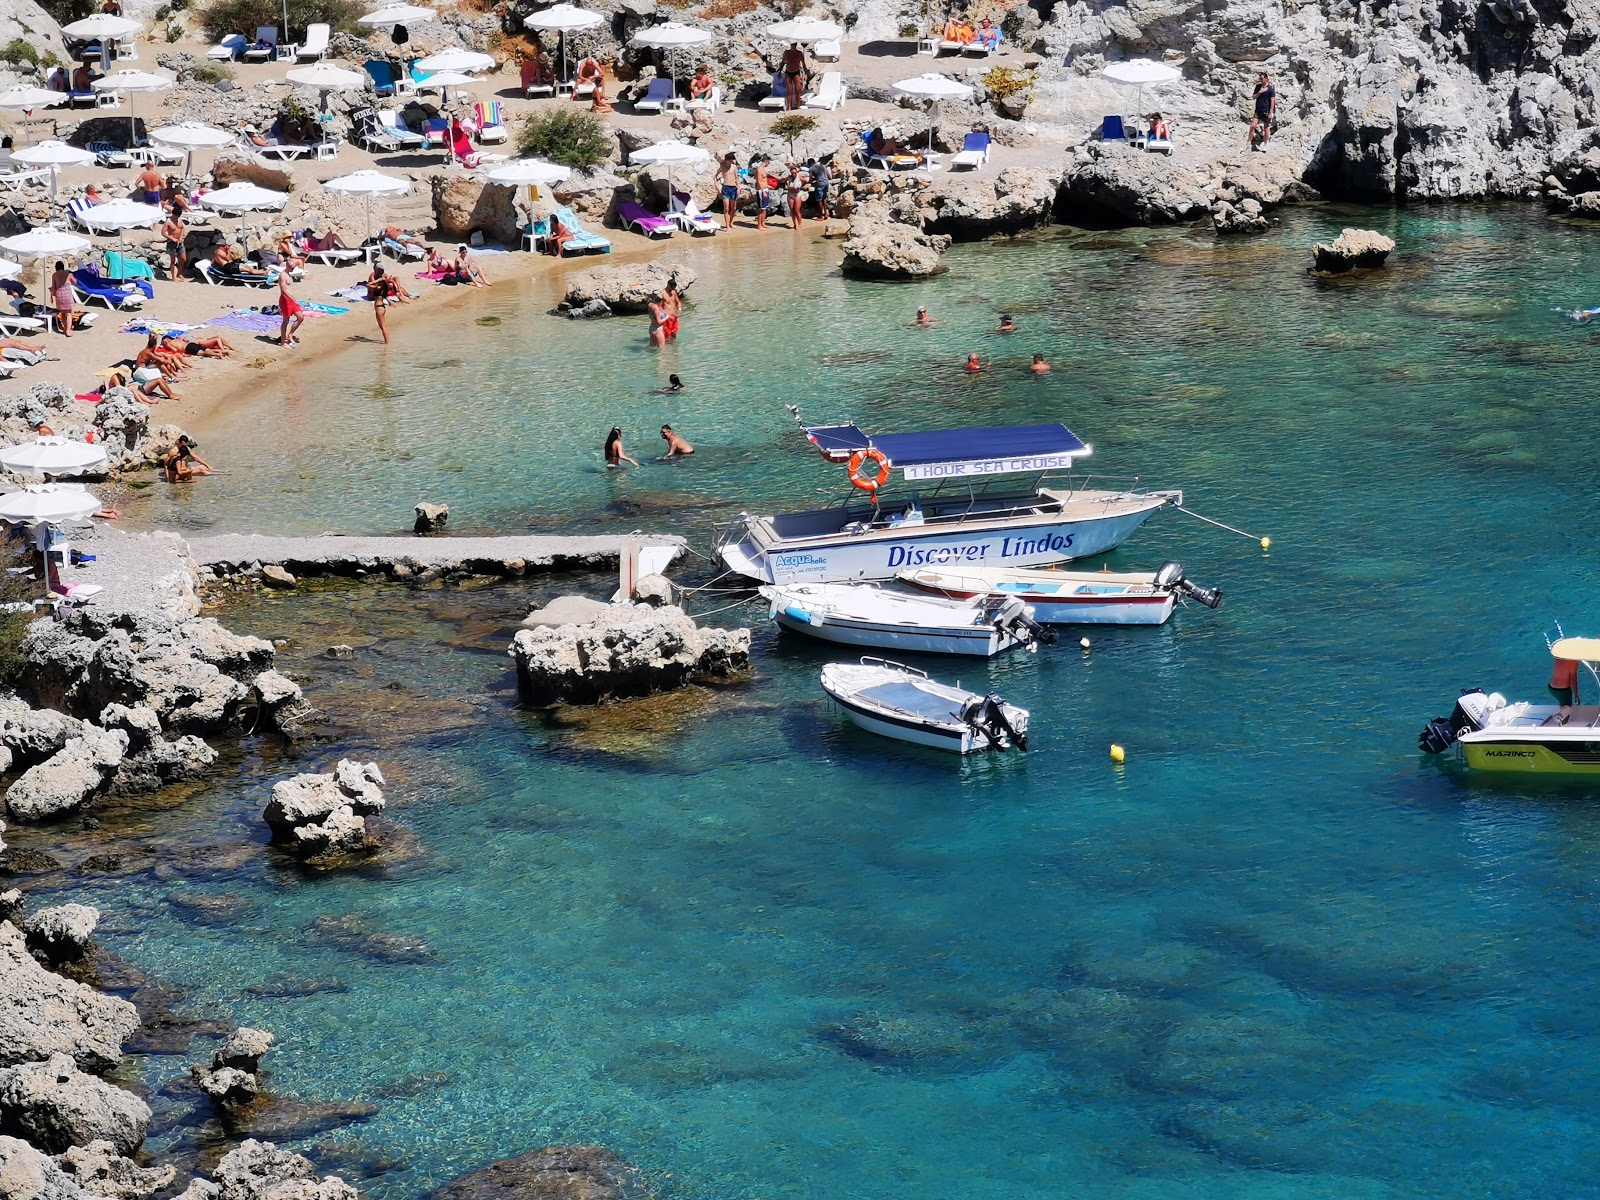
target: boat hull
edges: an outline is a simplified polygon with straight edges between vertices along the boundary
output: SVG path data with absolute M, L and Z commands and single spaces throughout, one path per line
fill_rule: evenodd
M 778 608 L 773 614 L 774 621 L 783 628 L 837 644 L 909 652 L 990 657 L 1023 642 L 1009 633 L 985 627 L 951 627 L 943 630 L 907 629 L 828 614 L 814 614 L 792 605 Z
M 830 693 L 830 700 L 853 724 L 866 731 L 889 738 L 959 754 L 975 753 L 990 748 L 990 739 L 980 734 L 981 744 L 971 733 L 940 729 L 932 726 L 894 718 L 871 711 Z
M 1115 504 L 1079 503 L 1079 514 L 1043 515 L 1019 522 L 935 523 L 776 541 L 766 544 L 747 530 L 718 549 L 723 561 L 733 572 L 770 584 L 887 580 L 903 570 L 924 567 L 1017 567 L 1040 566 L 1104 554 L 1123 544 L 1151 517 L 1180 493 L 1154 493 L 1147 495 L 1124 494 Z
M 1034 609 L 1034 619 L 1042 624 L 1161 625 L 1171 616 L 1177 602 L 1173 591 L 1155 588 L 1148 574 L 1131 581 L 1119 581 L 1116 575 L 1086 572 L 1040 572 L 1060 576 L 1052 581 L 1027 579 L 1034 572 L 1016 572 L 1012 579 L 1005 570 L 973 575 L 927 571 L 902 571 L 897 578 L 902 583 L 923 592 L 959 599 L 969 599 L 988 595 L 1016 597 Z
M 1026 710 L 990 697 L 1003 713 L 1004 733 L 982 716 L 983 696 L 931 680 L 920 671 L 878 658 L 862 658 L 860 665 L 832 663 L 823 668 L 818 679 L 827 697 L 858 727 L 876 735 L 958 754 L 1010 748 L 1014 743 L 1025 750 L 1030 716 Z M 966 716 L 971 706 L 980 705 L 980 714 L 975 720 Z
M 1531 740 L 1524 734 L 1520 738 L 1514 735 L 1491 737 L 1472 735 L 1461 740 L 1462 759 L 1469 768 L 1484 772 L 1573 776 L 1600 776 L 1600 739 L 1582 742 L 1569 739 L 1548 742 Z

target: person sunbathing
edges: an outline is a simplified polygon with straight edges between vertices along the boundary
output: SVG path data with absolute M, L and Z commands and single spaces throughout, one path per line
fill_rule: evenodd
M 576 98 L 576 91 L 586 86 L 594 86 L 603 79 L 603 71 L 598 61 L 591 57 L 586 57 L 578 66 L 575 81 L 574 97 Z
M 695 74 L 689 83 L 689 99 L 691 103 L 698 102 L 704 103 L 709 102 L 716 87 L 715 79 L 711 76 L 708 64 L 702 63 L 697 66 Z
M 453 268 L 458 283 L 470 283 L 475 287 L 487 287 L 489 284 L 481 269 L 473 259 L 468 246 L 463 244 L 458 247 L 458 251 Z
M 292 271 L 300 269 L 306 265 L 307 259 L 299 254 L 291 236 L 286 232 L 278 239 L 276 250 L 282 266 L 286 269 Z
M 604 80 L 603 77 L 596 79 L 593 87 L 591 111 L 598 113 L 614 113 L 614 108 L 606 97 Z
M 325 235 L 315 236 L 309 230 L 302 233 L 302 243 L 305 249 L 315 251 L 324 251 L 336 249 L 349 249 L 342 240 L 331 228 Z
M 34 354 L 45 354 L 47 347 L 43 342 L 31 342 L 20 338 L 6 336 L 8 337 L 0 337 L 0 351 L 13 350 Z
M 868 136 L 867 145 L 870 154 L 887 157 L 906 156 L 916 157 L 920 159 L 921 155 L 914 151 L 906 149 L 899 140 L 885 137 L 881 127 L 875 127 Z
M 976 32 L 976 41 L 986 49 L 992 51 L 998 48 L 1001 38 L 1001 31 L 991 23 L 990 19 L 986 17 L 982 19 L 979 29 Z
M 1152 113 L 1149 117 L 1150 126 L 1148 134 L 1148 140 L 1161 141 L 1170 140 L 1170 125 L 1157 113 Z
M 564 246 L 576 236 L 575 231 L 567 227 L 563 221 L 557 216 L 551 216 L 550 221 L 550 231 L 547 240 L 551 255 L 559 258 L 564 256 Z
M 182 372 L 187 366 L 180 351 L 176 352 L 163 346 L 155 333 L 150 333 L 147 338 L 146 346 L 139 351 L 134 360 L 136 369 L 153 366 L 164 375 L 174 376 Z
M 554 87 L 555 81 L 554 73 L 549 56 L 541 50 L 533 57 L 529 73 L 529 86 Z
M 270 273 L 265 267 L 259 267 L 245 263 L 236 256 L 231 246 L 224 244 L 217 249 L 212 258 L 212 265 L 219 274 L 229 278 L 259 278 L 264 280 L 270 278 Z
M 214 336 L 203 338 L 193 334 L 181 335 L 174 334 L 163 340 L 163 348 L 191 357 L 226 358 L 235 353 L 235 348 L 222 336 Z
M 141 402 L 152 406 L 158 403 L 157 395 L 176 400 L 181 398 L 159 374 L 152 378 L 148 377 L 142 380 L 128 377 L 120 371 L 113 370 L 107 377 L 100 389 L 101 394 L 105 395 L 115 388 L 126 388 Z
M 948 42 L 957 42 L 959 38 L 960 21 L 952 14 L 945 23 L 942 33 L 942 40 Z
M 395 242 L 404 247 L 413 247 L 424 252 L 428 250 L 427 244 L 414 234 L 394 226 L 387 226 L 380 230 L 380 236 L 384 239 Z

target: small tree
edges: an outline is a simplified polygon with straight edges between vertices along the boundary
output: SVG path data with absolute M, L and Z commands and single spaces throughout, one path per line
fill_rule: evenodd
M 818 127 L 816 118 L 808 114 L 797 112 L 788 112 L 775 119 L 770 128 L 771 134 L 785 140 L 789 147 L 789 156 L 792 160 L 795 155 L 794 144 L 795 140 Z
M 212 0 L 201 13 L 201 23 L 207 35 L 216 41 L 232 32 L 243 31 L 248 35 L 259 27 L 279 25 L 283 19 L 281 0 Z M 313 23 L 328 23 L 334 32 L 354 30 L 356 19 L 367 6 L 357 0 L 296 0 L 291 7 L 291 27 L 283 36 L 284 41 L 303 41 L 307 25 Z
M 540 157 L 576 170 L 589 170 L 609 158 L 614 145 L 613 137 L 607 124 L 596 114 L 569 106 L 559 106 L 526 118 L 519 130 L 517 144 L 519 155 L 526 157 Z

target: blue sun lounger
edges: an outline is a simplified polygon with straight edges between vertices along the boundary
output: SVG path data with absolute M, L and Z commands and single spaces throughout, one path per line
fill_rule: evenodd
M 673 99 L 674 93 L 672 80 L 659 77 L 651 81 L 645 95 L 634 102 L 634 111 L 661 113 L 668 102 Z
M 574 236 L 565 243 L 565 252 L 581 252 L 596 251 L 607 254 L 611 251 L 611 244 L 608 239 L 583 228 L 578 218 L 569 207 L 562 207 L 555 210 L 553 217 L 566 228 L 572 231 Z

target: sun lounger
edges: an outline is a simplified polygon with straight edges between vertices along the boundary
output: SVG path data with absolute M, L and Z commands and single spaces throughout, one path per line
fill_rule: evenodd
M 425 248 L 414 243 L 406 242 L 385 236 L 379 239 L 381 249 L 400 261 L 418 261 L 427 258 L 427 252 Z
M 972 42 L 962 47 L 962 53 L 967 56 L 979 58 L 985 58 L 997 51 L 1000 43 L 1000 37 L 997 29 L 992 39 L 986 41 L 981 35 Z
M 785 74 L 780 71 L 774 74 L 769 94 L 765 97 L 758 101 L 758 108 L 765 110 L 784 110 L 787 106 L 787 84 Z
M 74 291 L 83 303 L 99 302 L 109 309 L 127 310 L 139 308 L 143 304 L 145 296 L 139 289 L 111 283 L 97 275 L 90 275 L 81 270 L 72 272 Z
M 268 62 L 276 57 L 279 34 L 276 26 L 258 27 L 254 42 L 243 50 L 243 56 L 247 61 L 258 62 Z
M 96 206 L 86 197 L 79 197 L 68 201 L 68 221 L 70 226 L 75 226 L 89 232 L 96 232 L 84 221 L 84 213 Z
M 199 259 L 190 264 L 206 283 L 212 286 L 231 285 L 236 286 L 273 287 L 277 286 L 278 272 L 271 271 L 264 277 L 257 275 L 227 275 L 217 272 L 207 259 Z
M 673 82 L 669 79 L 659 77 L 652 80 L 645 95 L 633 102 L 634 111 L 660 113 L 674 97 Z
M 155 279 L 154 269 L 148 262 L 128 256 L 113 250 L 108 250 L 105 255 L 105 265 L 104 278 L 116 282 L 132 282 L 144 289 L 149 286 L 148 282 Z M 148 298 L 153 298 L 153 286 L 145 293 Z
M 561 222 L 564 227 L 573 233 L 573 237 L 565 243 L 565 252 L 585 252 L 593 250 L 608 254 L 612 250 L 609 239 L 585 229 L 577 217 L 568 206 L 554 210 L 553 217 Z
M 722 91 L 720 85 L 714 85 L 709 95 L 705 98 L 685 100 L 683 106 L 686 111 L 698 109 L 716 113 L 722 106 Z
M 297 253 L 308 259 L 317 261 L 330 266 L 346 265 L 360 260 L 365 257 L 363 250 L 357 248 L 335 247 L 324 249 L 316 249 L 307 244 L 305 239 L 296 239 L 295 248 Z
M 520 71 L 522 92 L 525 98 L 531 98 L 537 95 L 554 96 L 556 90 L 553 78 L 542 82 L 535 82 L 535 78 L 539 71 L 539 63 L 531 58 L 522 62 Z
M 1147 135 L 1142 140 L 1143 148 L 1148 152 L 1171 154 L 1173 146 L 1169 130 L 1166 136 L 1159 138 Z
M 381 60 L 368 60 L 363 66 L 371 81 L 374 94 L 379 97 L 391 97 L 397 94 L 397 86 L 392 68 L 388 62 Z
M 803 98 L 803 107 L 832 111 L 840 107 L 847 97 L 842 73 L 835 71 L 823 72 L 814 90 Z
M 841 55 L 841 49 L 839 40 L 817 42 L 813 48 L 813 57 L 820 62 L 839 62 Z
M 1100 140 L 1104 142 L 1126 142 L 1130 140 L 1123 119 L 1120 115 L 1108 115 L 1103 118 Z
M 44 319 L 33 317 L 26 317 L 13 313 L 0 313 L 0 336 L 17 336 L 24 333 L 32 333 L 43 329 L 45 324 Z
M 5 169 L 0 169 L 0 185 L 10 191 L 20 193 L 24 188 L 48 179 L 50 172 L 48 168 L 25 168 L 15 163 L 7 163 Z
M 427 148 L 449 149 L 448 136 L 448 122 L 443 118 L 428 118 L 424 124 L 423 134 Z
M 966 47 L 969 44 L 953 40 L 940 40 L 938 44 L 938 53 L 943 54 L 960 54 Z
M 479 102 L 475 105 L 475 114 L 478 125 L 478 141 L 483 144 L 493 144 L 502 143 L 508 140 L 508 132 L 504 122 L 501 107 L 499 101 Z
M 320 61 L 328 51 L 331 32 L 330 25 L 326 23 L 314 23 L 307 26 L 306 42 L 294 49 L 296 61 Z
M 206 51 L 206 56 L 209 60 L 218 61 L 230 61 L 239 57 L 247 46 L 244 34 L 235 33 L 227 35 Z
M 975 131 L 967 134 L 963 142 L 962 150 L 951 158 L 950 163 L 951 168 L 977 168 L 987 163 L 992 138 L 985 132 Z
M 94 141 L 87 144 L 86 149 L 95 155 L 96 164 L 101 167 L 114 168 L 131 167 L 134 162 L 133 156 L 126 150 L 109 141 Z
M 100 106 L 100 94 L 91 89 L 74 90 L 68 93 L 69 106 L 75 107 L 81 105 Z
M 652 238 L 660 236 L 670 237 L 678 225 L 673 219 L 651 213 L 636 201 L 626 201 L 616 204 L 617 215 L 623 229 L 631 229 Z
M 377 116 L 383 128 L 399 143 L 402 148 L 415 149 L 423 148 L 427 143 L 424 137 L 401 124 L 399 113 L 393 110 L 381 110 Z
M 862 133 L 860 143 L 855 152 L 857 161 L 868 168 L 875 167 L 891 171 L 895 170 L 914 169 L 922 165 L 922 159 L 915 155 L 905 154 L 886 155 L 872 152 L 869 145 L 870 133 Z
M 400 149 L 400 141 L 380 123 L 374 110 L 370 108 L 359 108 L 352 111 L 350 115 L 355 131 L 355 140 L 357 144 L 372 152 L 390 152 Z
M 686 192 L 673 192 L 670 201 L 668 216 L 679 224 L 682 228 L 695 235 L 714 235 L 722 226 L 717 218 L 701 211 L 694 201 L 691 194 Z
M 421 70 L 413 62 L 409 67 L 408 74 L 397 81 L 397 85 L 403 82 L 409 84 L 410 90 L 419 92 L 424 90 L 433 91 L 440 91 L 439 85 L 433 85 L 428 82 L 433 73 Z

